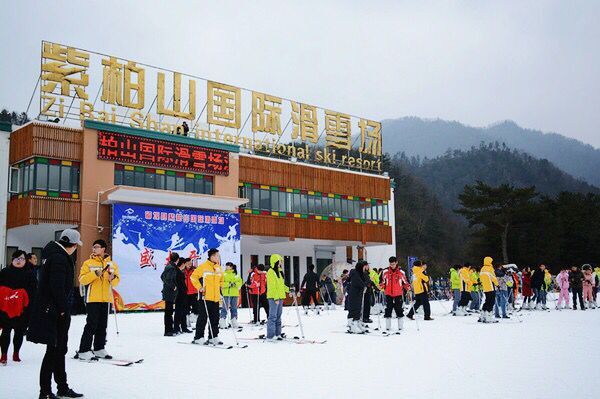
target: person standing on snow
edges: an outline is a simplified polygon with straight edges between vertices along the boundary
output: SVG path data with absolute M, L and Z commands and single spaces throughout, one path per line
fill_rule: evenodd
M 226 317 L 227 319 L 227 312 L 229 309 L 231 320 L 231 328 L 238 328 L 237 315 L 238 315 L 237 308 L 239 296 L 239 290 L 243 284 L 243 280 L 237 273 L 237 267 L 231 262 L 226 262 L 226 268 L 223 274 L 223 282 L 222 289 L 223 303 L 220 310 L 220 316 L 219 325 L 222 330 L 228 327 Z
M 581 310 L 585 310 L 582 292 L 584 276 L 577 266 L 572 266 L 571 271 L 569 274 L 569 284 L 572 292 L 573 298 L 573 309 L 577 311 L 577 297 L 579 299 Z
M 191 261 L 189 258 L 180 258 L 177 263 L 176 276 L 177 293 L 175 303 L 174 328 L 174 334 L 191 333 L 191 330 L 188 330 L 187 325 L 187 312 L 188 308 L 187 301 L 187 288 L 185 271 Z
M 0 336 L 0 346 L 1 350 L 0 365 L 6 365 L 10 343 L 11 331 L 14 331 L 13 342 L 13 362 L 21 362 L 19 354 L 23 341 L 29 320 L 29 308 L 34 300 L 34 296 L 37 289 L 37 279 L 36 272 L 31 268 L 26 266 L 26 253 L 21 250 L 17 250 L 12 255 L 12 261 L 10 266 L 0 270 L 0 287 L 4 287 L 10 289 L 7 295 L 0 298 L 0 302 L 7 301 L 6 305 L 17 302 L 21 305 L 17 307 L 23 311 L 19 314 L 9 315 L 0 318 L 0 325 L 2 328 L 2 332 Z M 1 312 L 0 315 L 4 316 Z
M 190 259 L 190 262 L 188 262 L 185 270 L 184 271 L 186 279 L 187 305 L 187 314 L 191 314 L 198 315 L 198 292 L 191 282 L 190 278 L 193 272 L 196 268 L 194 265 L 194 261 Z
M 289 288 L 285 285 L 283 273 L 281 269 L 283 262 L 283 256 L 274 253 L 270 258 L 270 263 L 271 267 L 267 273 L 267 298 L 269 302 L 269 312 L 267 324 L 267 341 L 283 340 L 282 327 L 282 323 L 281 319 L 284 300 L 289 292 Z
M 415 296 L 415 299 L 412 307 L 407 315 L 408 319 L 414 320 L 414 312 L 421 306 L 423 306 L 424 312 L 424 320 L 432 322 L 430 306 L 428 297 L 429 289 L 430 291 L 429 284 L 430 279 L 427 273 L 427 264 L 419 260 L 416 260 L 413 265 L 413 274 L 414 278 L 413 283 L 413 292 Z
M 472 283 L 470 275 L 471 274 L 470 267 L 470 263 L 465 263 L 465 265 L 460 268 L 458 272 L 460 280 L 460 299 L 457 312 L 454 314 L 461 316 L 467 316 L 467 307 L 472 298 L 471 293 Z
M 363 303 L 366 299 L 366 292 L 367 286 L 370 280 L 368 275 L 369 271 L 369 263 L 363 260 L 359 260 L 354 269 L 350 271 L 349 278 L 347 303 L 348 309 L 348 332 L 356 334 L 363 334 L 366 330 L 361 324 L 361 315 L 363 307 Z
M 310 305 L 311 297 L 313 301 L 313 308 L 318 305 L 319 305 L 317 297 L 318 285 L 318 275 L 314 271 L 314 265 L 310 264 L 307 268 L 307 271 L 303 278 L 300 288 L 304 290 L 302 301 L 302 307 L 308 308 Z
M 93 242 L 91 257 L 83 263 L 79 275 L 79 283 L 85 287 L 86 316 L 86 324 L 83 331 L 77 356 L 80 360 L 89 361 L 95 357 L 108 359 L 112 358 L 105 349 L 107 324 L 111 303 L 114 307 L 112 289 L 120 283 L 120 275 L 118 265 L 114 263 L 106 252 L 107 244 L 104 240 L 100 239 Z
M 567 267 L 563 267 L 561 271 L 556 278 L 556 283 L 559 290 L 559 295 L 556 307 L 557 311 L 558 310 L 569 307 L 569 273 Z M 564 301 L 564 305 L 561 309 L 561 303 L 562 305 Z
M 483 263 L 483 267 L 481 268 L 480 277 L 483 290 L 485 297 L 485 301 L 482 309 L 482 313 L 479 319 L 482 322 L 493 322 L 491 314 L 495 301 L 495 290 L 499 284 L 495 274 L 494 269 L 492 264 L 493 260 L 491 257 L 485 257 Z
M 507 275 L 505 271 L 500 264 L 495 270 L 495 274 L 498 281 L 498 285 L 496 293 L 496 297 L 494 307 L 494 313 L 496 318 L 500 318 L 509 319 L 507 312 L 508 288 L 508 283 L 513 279 Z
M 531 287 L 531 270 L 529 267 L 525 267 L 522 272 L 522 293 L 523 299 L 521 307 L 521 310 L 526 309 L 530 309 L 534 306 L 532 302 L 533 291 Z
M 68 398 L 84 397 L 69 387 L 65 367 L 65 356 L 68 351 L 68 333 L 71 321 L 69 306 L 73 293 L 75 274 L 74 254 L 78 246 L 83 245 L 80 239 L 80 233 L 73 229 L 66 229 L 61 234 L 59 240 L 49 242 L 42 251 L 42 264 L 40 268 L 37 294 L 32 309 L 29 327 L 27 334 L 27 341 L 46 345 L 46 351 L 42 361 L 39 380 L 40 386 L 40 399 L 52 399 L 56 397 L 52 392 L 52 376 L 58 387 L 57 393 L 59 397 Z
M 453 298 L 452 315 L 456 315 L 456 313 L 459 307 L 461 296 L 461 281 L 460 276 L 458 270 L 460 269 L 460 265 L 454 265 L 449 271 L 450 277 L 450 281 Z
M 336 289 L 332 279 L 324 274 L 323 274 L 319 283 L 320 288 L 321 286 L 321 291 L 323 295 L 323 300 L 325 304 L 326 301 L 329 307 L 335 308 L 336 300 Z
M 593 300 L 593 288 L 595 287 L 595 283 L 591 265 L 586 264 L 582 266 L 583 272 L 583 298 L 587 308 L 595 309 L 595 304 Z
M 386 306 L 384 316 L 387 331 L 391 331 L 391 323 L 392 311 L 395 311 L 399 330 L 403 330 L 403 295 L 405 290 L 410 290 L 410 285 L 403 271 L 398 266 L 398 262 L 396 257 L 393 256 L 389 258 L 389 266 L 383 273 L 380 287 L 384 291 L 386 298 Z
M 545 275 L 545 264 L 540 264 L 538 268 L 534 272 L 531 279 L 531 285 L 534 295 L 535 305 L 535 309 L 542 309 L 543 305 L 543 295 L 542 291 L 544 283 Z
M 199 316 L 197 322 L 193 344 L 201 344 L 222 345 L 222 341 L 218 338 L 219 332 L 219 305 L 221 297 L 221 288 L 223 281 L 223 275 L 220 263 L 220 258 L 219 251 L 212 247 L 208 252 L 208 259 L 200 265 L 199 265 L 190 278 L 194 286 L 199 292 L 203 298 L 199 306 Z M 209 329 L 209 340 L 205 342 L 204 337 L 205 329 L 208 323 Z
M 164 336 L 168 336 L 170 337 L 174 336 L 174 330 L 173 323 L 174 325 L 173 315 L 175 303 L 177 296 L 177 263 L 179 260 L 179 256 L 176 252 L 169 253 L 169 261 L 161 275 L 161 279 L 163 283 L 162 294 L 162 298 L 165 303 L 164 320 Z
M 481 284 L 480 275 L 476 268 L 470 267 L 471 291 L 471 297 L 472 301 L 470 307 L 470 311 L 477 313 L 480 311 L 481 305 L 482 296 L 481 291 Z
M 263 307 L 267 315 L 269 314 L 269 310 L 267 298 L 266 299 L 267 284 L 265 268 L 263 264 L 254 267 L 251 273 L 248 275 L 247 286 L 249 294 L 250 304 L 249 304 L 253 309 L 253 320 L 252 324 L 256 324 L 260 323 L 260 307 Z

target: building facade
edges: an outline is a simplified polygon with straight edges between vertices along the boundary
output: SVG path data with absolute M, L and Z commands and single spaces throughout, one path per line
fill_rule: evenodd
M 307 266 L 313 263 L 319 271 L 332 262 L 366 258 L 377 267 L 387 265 L 386 258 L 394 254 L 393 223 L 394 218 L 392 190 L 389 177 L 242 153 L 237 145 L 220 143 L 174 134 L 138 129 L 89 120 L 80 128 L 34 121 L 11 132 L 7 163 L 9 167 L 8 196 L 6 219 L 6 256 L 17 248 L 39 254 L 44 245 L 66 228 L 78 228 L 85 244 L 77 256 L 78 268 L 87 257 L 93 240 L 103 238 L 110 244 L 122 234 L 115 221 L 117 206 L 147 206 L 146 219 L 152 219 L 151 207 L 180 210 L 210 212 L 240 219 L 230 226 L 228 235 L 214 233 L 223 242 L 232 241 L 232 255 L 239 265 L 240 274 L 245 278 L 251 265 L 268 262 L 269 254 L 278 253 L 284 256 L 284 270 L 288 284 L 299 284 Z M 204 241 L 183 246 L 183 238 L 168 231 L 169 222 L 196 223 L 196 216 L 174 212 L 172 222 L 166 214 L 164 226 L 152 233 L 173 241 L 167 249 L 188 257 L 191 249 L 201 261 L 205 255 Z M 130 272 L 133 280 L 144 266 L 135 260 L 141 256 L 137 253 L 120 263 L 121 272 Z M 151 279 L 159 279 L 164 259 L 156 258 Z M 139 239 L 126 248 L 142 251 L 144 232 L 137 232 Z M 121 293 L 126 302 L 137 301 L 136 297 Z M 161 220 L 160 212 L 154 212 L 155 220 Z M 213 217 L 213 223 L 219 224 L 222 219 Z M 234 240 L 237 235 L 239 243 L 239 251 Z

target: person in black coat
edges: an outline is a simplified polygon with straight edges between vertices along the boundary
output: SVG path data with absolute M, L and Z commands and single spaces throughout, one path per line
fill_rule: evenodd
M 314 265 L 310 264 L 307 268 L 307 272 L 304 276 L 300 287 L 305 289 L 304 294 L 302 298 L 302 306 L 307 307 L 310 305 L 310 301 L 312 297 L 314 306 L 319 305 L 317 297 L 318 285 L 319 285 L 318 276 L 314 271 Z
M 33 342 L 47 345 L 40 372 L 40 398 L 49 399 L 55 398 L 51 388 L 52 375 L 58 386 L 58 396 L 69 398 L 76 398 L 84 396 L 75 392 L 68 386 L 65 365 L 65 356 L 68 351 L 68 332 L 71 320 L 69 310 L 74 284 L 75 264 L 72 256 L 78 245 L 82 245 L 79 232 L 72 229 L 67 229 L 62 232 L 59 240 L 48 243 L 42 252 L 42 264 L 40 268 L 37 295 L 32 308 L 27 340 Z
M 531 287 L 534 294 L 534 298 L 536 302 L 536 307 L 542 304 L 542 296 L 541 292 L 543 283 L 544 285 L 545 271 L 545 265 L 540 264 L 538 268 L 534 271 L 531 280 Z
M 185 269 L 191 261 L 189 258 L 179 258 L 177 265 L 176 276 L 177 293 L 175 303 L 174 332 L 175 334 L 186 333 L 192 332 L 187 327 L 187 293 L 186 276 L 184 271 Z
M 584 276 L 582 271 L 577 267 L 573 266 L 569 275 L 569 286 L 571 289 L 573 297 L 573 309 L 577 311 L 577 298 L 579 298 L 580 308 L 583 310 L 585 310 L 583 299 L 583 284 Z
M 369 268 L 369 264 L 365 261 L 358 261 L 354 269 L 350 271 L 349 279 L 347 303 L 348 307 L 348 322 L 349 332 L 354 333 L 364 333 L 365 329 L 361 325 L 362 310 L 364 305 L 365 295 L 370 279 L 368 274 Z
M 161 279 L 163 283 L 162 298 L 165 302 L 164 323 L 164 336 L 174 336 L 174 324 L 173 315 L 174 307 L 178 292 L 177 281 L 177 263 L 179 260 L 179 255 L 173 252 L 170 255 L 169 261 L 161 275 Z
M 10 344 L 11 331 L 14 330 L 13 345 L 13 361 L 20 362 L 19 352 L 22 345 L 29 318 L 29 307 L 34 298 L 34 295 L 37 288 L 37 279 L 33 271 L 26 264 L 26 253 L 21 250 L 17 250 L 12 255 L 12 260 L 11 265 L 5 268 L 0 271 L 0 286 L 8 287 L 14 290 L 20 289 L 24 289 L 27 295 L 28 305 L 20 316 L 0 321 L 2 328 L 2 332 L 0 336 L 0 345 L 1 351 L 0 364 L 6 364 L 7 360 L 7 355 Z

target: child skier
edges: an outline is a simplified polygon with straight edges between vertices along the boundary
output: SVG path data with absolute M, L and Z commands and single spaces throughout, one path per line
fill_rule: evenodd
M 396 314 L 398 326 L 398 330 L 403 330 L 403 295 L 405 290 L 410 290 L 410 285 L 403 271 L 398 266 L 397 258 L 393 256 L 389 258 L 389 266 L 383 273 L 380 287 L 384 291 L 386 298 L 386 306 L 384 315 L 386 327 L 385 327 L 388 332 L 391 330 L 391 324 L 392 310 L 394 310 Z
M 228 328 L 227 317 L 227 312 L 229 309 L 231 320 L 231 327 L 235 328 L 239 327 L 237 320 L 237 309 L 239 294 L 239 290 L 243 284 L 243 280 L 237 273 L 237 266 L 230 262 L 226 262 L 226 268 L 223 274 L 222 294 L 223 298 L 223 303 L 220 310 L 220 315 L 219 326 L 222 330 Z
M 556 283 L 559 290 L 559 296 L 556 307 L 557 310 L 568 308 L 570 300 L 569 297 L 569 275 L 567 267 L 563 267 L 561 271 L 556 278 Z M 562 308 L 561 305 L 564 301 L 564 305 Z

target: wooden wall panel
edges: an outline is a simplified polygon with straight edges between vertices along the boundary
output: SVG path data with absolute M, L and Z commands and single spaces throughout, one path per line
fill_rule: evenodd
M 11 133 L 10 163 L 13 164 L 21 160 L 34 156 L 40 156 L 66 160 L 81 161 L 82 153 L 82 132 L 81 130 L 59 125 L 50 125 L 33 122 Z
M 390 196 L 390 180 L 386 178 L 355 173 L 344 172 L 339 170 L 315 167 L 299 164 L 276 161 L 240 154 L 240 181 L 258 184 L 293 188 L 331 193 L 389 200 Z
M 41 197 L 32 196 L 24 198 L 10 200 L 7 204 L 7 228 L 17 227 L 32 224 L 48 223 L 67 224 L 80 224 L 80 220 L 81 204 L 79 200 Z
M 391 244 L 392 240 L 392 231 L 390 226 L 326 221 L 292 218 L 286 218 L 262 215 L 241 214 L 241 235 L 274 236 L 296 238 L 314 239 L 377 243 L 382 243 Z

